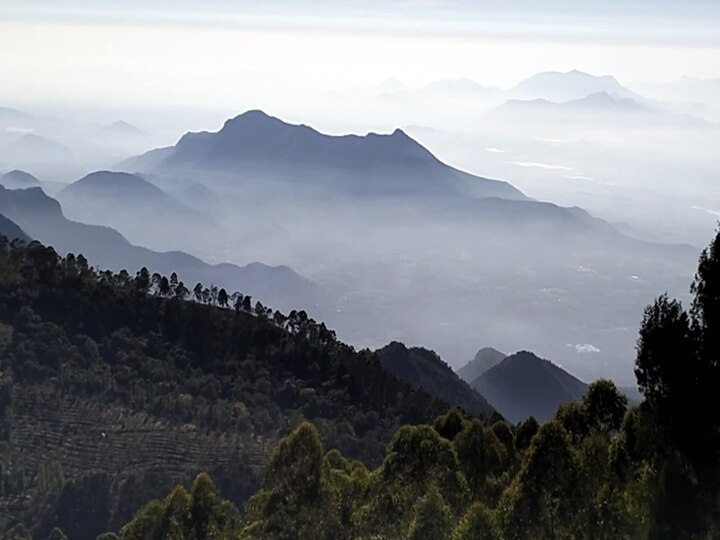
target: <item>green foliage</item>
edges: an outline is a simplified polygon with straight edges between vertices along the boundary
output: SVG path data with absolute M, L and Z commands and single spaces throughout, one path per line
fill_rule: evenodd
M 71 537 L 93 538 L 106 530 L 118 530 L 140 506 L 164 493 L 174 484 L 190 481 L 197 472 L 198 459 L 219 464 L 210 471 L 225 494 L 239 506 L 258 488 L 264 462 L 274 443 L 302 419 L 314 420 L 328 444 L 349 456 L 375 466 L 381 462 L 385 445 L 400 424 L 427 422 L 448 407 L 425 392 L 408 386 L 383 370 L 376 355 L 367 351 L 358 352 L 337 340 L 334 333 L 299 310 L 285 315 L 252 301 L 249 296 L 199 285 L 197 301 L 191 301 L 176 276 L 150 275 L 144 268 L 135 274 L 94 270 L 82 256 L 59 257 L 53 250 L 38 243 L 11 245 L 0 239 L 0 446 L 17 431 L 20 436 L 5 454 L 0 447 L 0 499 L 17 501 L 12 514 L 24 519 L 39 534 L 45 535 L 58 524 Z M 72 505 L 62 491 L 78 485 L 83 470 L 107 475 L 109 484 L 88 497 L 87 511 Z M 151 455 L 118 439 L 131 440 L 133 431 L 150 426 L 161 439 L 151 445 Z M 227 453 L 232 440 L 243 440 L 237 457 L 218 454 Z M 33 438 L 47 439 L 58 445 L 51 454 Z M 177 460 L 165 461 L 164 451 L 172 446 Z M 67 422 L 77 434 L 67 438 L 62 432 Z M 63 516 L 79 520 L 66 528 Z M 118 474 L 117 466 L 128 466 L 127 474 Z
M 122 528 L 119 536 L 120 540 L 194 540 L 238 538 L 241 530 L 241 516 L 237 509 L 228 501 L 222 498 L 210 479 L 206 474 L 200 474 L 195 480 L 189 494 L 182 486 L 176 486 L 163 501 L 154 500 L 141 509 L 129 523 Z
M 63 533 L 61 529 L 60 529 L 56 527 L 51 530 L 49 536 L 48 534 L 47 540 L 68 540 L 68 537 Z
M 501 444 L 494 431 L 477 420 L 469 421 L 453 442 L 464 474 L 469 486 L 473 499 L 482 500 L 489 496 L 491 501 L 495 499 L 495 495 L 489 487 L 489 480 L 501 474 L 507 459 L 505 447 Z
M 452 517 L 450 509 L 441 496 L 436 490 L 433 489 L 419 501 L 409 535 L 407 540 L 446 540 L 451 527 Z
M 518 450 L 525 450 L 530 446 L 532 438 L 533 438 L 539 429 L 539 424 L 535 418 L 536 417 L 531 416 L 519 424 L 516 433 L 516 443 Z
M 463 430 L 464 422 L 463 418 L 459 411 L 455 408 L 451 408 L 445 413 L 434 420 L 433 425 L 434 429 L 443 437 L 451 441 Z
M 7 531 L 2 537 L 2 540 L 33 540 L 30 532 L 22 523 L 18 523 Z
M 324 436 L 357 445 L 368 433 L 435 410 L 433 402 L 420 392 L 408 399 L 387 395 L 392 389 L 413 392 L 374 370 L 373 357 L 358 355 L 335 341 L 301 311 L 285 318 L 256 305 L 255 317 L 247 316 L 252 305 L 235 293 L 226 300 L 219 290 L 196 288 L 200 301 L 239 307 L 223 309 L 169 298 L 173 284 L 140 272 L 136 277 L 95 274 L 76 259 L 59 260 L 42 247 L 0 250 L 0 274 L 14 289 L 0 285 L 0 318 L 13 329 L 6 360 L 5 408 L 12 407 L 16 386 L 37 384 L 128 403 L 141 407 L 171 379 L 183 397 L 172 405 L 204 427 L 237 427 L 238 416 L 267 414 L 254 428 L 279 420 L 297 427 L 274 447 L 261 488 L 249 500 L 242 514 L 215 487 L 207 474 L 198 475 L 189 492 L 178 485 L 164 499 L 146 503 L 120 531 L 119 540 L 188 540 L 238 538 L 245 540 L 354 540 L 358 539 L 637 540 L 707 540 L 720 534 L 720 426 L 713 397 L 718 385 L 720 298 L 719 235 L 701 259 L 693 291 L 696 296 L 689 316 L 678 302 L 661 296 L 645 313 L 638 342 L 636 374 L 646 401 L 628 410 L 626 399 L 609 380 L 593 382 L 583 400 L 562 405 L 552 419 L 540 426 L 531 418 L 514 428 L 501 421 L 490 426 L 452 410 L 436 418 L 433 425 L 405 425 L 396 429 L 381 465 L 372 471 L 334 449 L 325 454 L 318 427 L 337 422 Z M 46 456 L 27 479 L 21 456 L 1 455 L 2 496 L 16 499 L 30 480 L 49 492 L 46 518 L 34 532 L 40 538 L 62 539 L 58 526 L 72 538 L 93 538 L 109 523 L 111 487 L 107 474 L 92 472 L 63 481 L 63 469 Z M 125 308 L 113 312 L 125 329 L 83 300 L 88 293 L 108 296 Z M 264 380 L 251 399 L 241 400 L 232 388 L 243 383 L 238 370 Z M 92 313 L 92 317 L 54 314 L 59 299 Z M 143 483 L 124 481 L 117 497 L 130 505 L 132 491 L 144 494 Z M 120 366 L 143 380 L 125 396 Z M 2 538 L 29 540 L 30 532 L 21 524 L 13 525 Z M 360 372 L 378 385 L 372 389 L 358 388 L 354 377 Z M 266 396 L 272 392 L 278 410 L 291 416 L 270 416 Z M 156 402 L 155 413 L 172 423 L 173 414 Z M 209 404 L 200 419 L 194 405 Z M 182 334 L 197 326 L 203 337 Z M 233 351 L 226 357 L 214 339 Z M 383 417 L 385 407 L 404 409 Z M 312 412 L 315 424 L 300 420 Z M 147 294 L 155 286 L 161 298 Z M 224 399 L 231 407 L 215 409 Z M 70 279 L 75 285 L 55 288 Z M 105 289 L 103 280 L 118 281 Z
M 492 511 L 482 504 L 477 502 L 472 504 L 462 517 L 453 531 L 451 536 L 451 540 L 501 540 L 501 533 L 497 525 Z

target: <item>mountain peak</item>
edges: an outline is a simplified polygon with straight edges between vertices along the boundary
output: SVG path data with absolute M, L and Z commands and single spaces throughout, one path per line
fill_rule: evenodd
M 528 351 L 520 351 L 508 357 L 476 379 L 471 385 L 487 398 L 492 405 L 506 418 L 515 423 L 523 420 L 533 415 L 538 421 L 544 421 L 551 417 L 562 403 L 578 399 L 583 396 L 587 389 L 587 385 L 557 365 Z
M 10 219 L 17 222 L 16 215 L 36 216 L 42 218 L 51 217 L 63 217 L 62 209 L 58 201 L 50 197 L 39 187 L 31 187 L 26 189 L 16 190 L 8 190 L 0 184 L 0 212 Z
M 491 347 L 484 347 L 477 352 L 473 359 L 457 371 L 458 375 L 467 382 L 471 383 L 487 371 L 497 365 L 505 359 L 507 355 Z
M 41 185 L 40 181 L 33 175 L 24 171 L 16 169 L 8 172 L 1 176 L 0 177 L 0 184 L 9 189 L 22 189 L 30 187 L 40 187 Z
M 123 120 L 118 120 L 102 127 L 101 129 L 103 133 L 111 135 L 119 135 L 134 136 L 145 135 L 145 132 L 139 128 Z
M 394 341 L 376 352 L 382 366 L 385 370 L 414 387 L 419 387 L 447 402 L 460 407 L 474 414 L 481 414 L 489 417 L 493 413 L 493 409 L 482 396 L 475 391 L 452 370 L 434 351 L 420 347 L 413 347 L 409 348 L 401 342 Z
M 163 174 L 186 168 L 207 171 L 218 171 L 240 178 L 266 179 L 285 184 L 292 190 L 304 184 L 344 193 L 365 194 L 415 194 L 425 196 L 430 193 L 470 195 L 475 198 L 491 197 L 525 199 L 523 194 L 505 182 L 490 180 L 464 173 L 441 162 L 428 150 L 399 128 L 388 134 L 369 133 L 365 135 L 333 135 L 322 133 L 309 125 L 288 123 L 255 108 L 228 120 L 218 132 L 186 133 L 173 148 L 156 151 L 157 155 L 146 154 L 150 166 L 142 170 Z M 136 169 L 143 158 L 127 161 L 122 167 Z

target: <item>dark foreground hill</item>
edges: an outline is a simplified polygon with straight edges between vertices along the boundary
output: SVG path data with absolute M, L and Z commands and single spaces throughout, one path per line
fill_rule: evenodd
M 421 390 L 416 390 L 383 370 L 376 354 L 359 352 L 337 341 L 333 332 L 297 311 L 286 316 L 258 305 L 252 307 L 244 297 L 213 290 L 198 291 L 193 302 L 183 284 L 140 272 L 135 276 L 92 271 L 82 256 L 60 259 L 51 248 L 34 243 L 26 247 L 12 247 L 3 239 L 0 249 L 0 452 L 2 487 L 0 494 L 0 530 L 14 517 L 33 525 L 38 538 L 47 538 L 49 526 L 59 525 L 74 538 L 91 538 L 106 530 L 117 529 L 142 503 L 202 471 L 211 471 L 225 495 L 240 504 L 252 489 L 273 443 L 302 419 L 312 419 L 331 446 L 368 463 L 378 463 L 389 437 L 400 424 L 426 422 L 448 407 Z M 78 512 L 86 516 L 82 530 L 74 529 Z
M 561 404 L 581 398 L 587 390 L 587 385 L 548 360 L 544 360 L 529 352 L 521 351 L 508 357 L 475 380 L 471 385 L 480 393 L 507 419 L 515 423 L 522 421 L 531 416 L 542 422 L 553 416 Z
M 383 367 L 398 378 L 405 381 L 415 387 L 421 388 L 450 404 L 455 405 L 473 414 L 490 418 L 495 411 L 489 403 L 476 391 L 471 388 L 469 384 L 464 381 L 433 351 L 418 347 L 407 348 L 403 343 L 393 342 L 383 348 L 376 351 Z

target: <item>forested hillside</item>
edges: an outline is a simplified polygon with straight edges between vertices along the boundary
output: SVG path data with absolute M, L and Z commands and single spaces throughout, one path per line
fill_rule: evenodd
M 20 520 L 32 528 L 35 537 L 44 539 L 55 525 L 72 539 L 92 538 L 107 530 L 118 530 L 142 504 L 202 471 L 210 472 L 225 497 L 240 505 L 253 490 L 275 442 L 303 420 L 316 424 L 327 445 L 370 465 L 379 464 L 386 443 L 401 424 L 427 422 L 447 407 L 423 391 L 416 390 L 384 371 L 374 353 L 358 352 L 336 340 L 334 333 L 299 310 L 285 315 L 256 303 L 250 296 L 177 281 L 176 276 L 151 275 L 143 269 L 134 275 L 93 270 L 82 255 L 60 258 L 52 249 L 35 242 L 26 246 L 1 239 L 0 250 L 0 529 Z
M 406 425 L 397 430 L 378 469 L 371 470 L 322 444 L 317 428 L 305 422 L 274 448 L 261 486 L 241 512 L 222 497 L 207 475 L 198 475 L 189 490 L 177 485 L 165 499 L 151 501 L 118 531 L 120 540 L 199 538 L 331 540 L 355 539 L 422 540 L 688 539 L 707 540 L 720 536 L 720 421 L 714 411 L 714 391 L 720 382 L 720 233 L 701 257 L 693 287 L 694 300 L 689 313 L 677 302 L 661 295 L 646 311 L 640 330 L 635 371 L 645 401 L 630 408 L 624 395 L 608 380 L 595 381 L 581 400 L 562 405 L 553 417 L 541 426 L 532 418 L 512 427 L 500 421 L 488 426 L 453 409 L 436 418 L 432 425 Z M 20 524 L 11 534 L 25 533 Z
M 358 353 L 337 341 L 329 330 L 300 313 L 277 314 L 241 295 L 198 286 L 191 292 L 172 277 L 92 271 L 82 257 L 59 258 L 50 247 L 2 243 L 0 251 L 1 420 L 3 540 L 31 538 L 56 540 L 92 538 L 108 530 L 102 539 L 251 539 L 522 540 L 589 539 L 708 540 L 720 535 L 720 421 L 714 412 L 720 367 L 720 233 L 701 257 L 692 290 L 694 298 L 690 311 L 663 295 L 647 308 L 640 329 L 635 370 L 644 402 L 629 409 L 626 397 L 608 380 L 595 381 L 581 400 L 565 404 L 542 426 L 531 418 L 514 427 L 501 421 L 489 424 L 443 405 L 385 373 L 372 353 Z M 394 432 L 381 460 L 382 442 Z M 146 501 L 169 491 L 163 500 Z
M 221 500 L 207 475 L 197 478 L 190 493 L 178 487 L 166 499 L 150 503 L 119 531 L 121 540 L 185 538 L 297 539 L 506 540 L 606 539 L 709 540 L 720 536 L 720 421 L 715 413 L 720 367 L 720 233 L 702 256 L 692 290 L 695 300 L 687 313 L 678 302 L 661 295 L 646 311 L 640 330 L 635 369 L 644 402 L 629 409 L 627 399 L 609 380 L 595 381 L 581 400 L 565 404 L 542 426 L 531 418 L 512 428 L 500 421 L 490 426 L 451 410 L 436 419 L 433 424 L 400 427 L 387 448 L 382 465 L 373 471 L 333 450 L 326 453 L 316 429 L 306 422 L 280 443 L 272 454 L 262 487 L 241 512 Z
M 409 348 L 398 342 L 392 342 L 376 352 L 384 369 L 415 387 L 419 387 L 448 403 L 459 407 L 470 413 L 481 417 L 490 418 L 497 413 L 484 397 L 463 380 L 433 351 L 418 347 Z

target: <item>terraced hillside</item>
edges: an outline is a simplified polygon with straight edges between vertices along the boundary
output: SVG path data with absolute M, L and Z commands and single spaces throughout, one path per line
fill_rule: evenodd
M 314 421 L 330 446 L 371 464 L 378 464 L 391 433 L 402 424 L 428 421 L 448 407 L 426 393 L 408 386 L 383 370 L 375 354 L 357 351 L 337 341 L 333 332 L 297 311 L 286 315 L 271 310 L 243 295 L 197 284 L 192 291 L 173 276 L 101 272 L 93 270 L 82 256 L 59 258 L 52 249 L 36 243 L 23 247 L 2 240 L 0 249 L 0 529 L 19 518 L 33 526 L 35 534 L 45 538 L 52 527 L 58 526 L 71 538 L 91 538 L 122 523 L 145 502 L 202 471 L 210 471 L 225 495 L 239 505 L 253 491 L 271 445 L 305 418 Z

